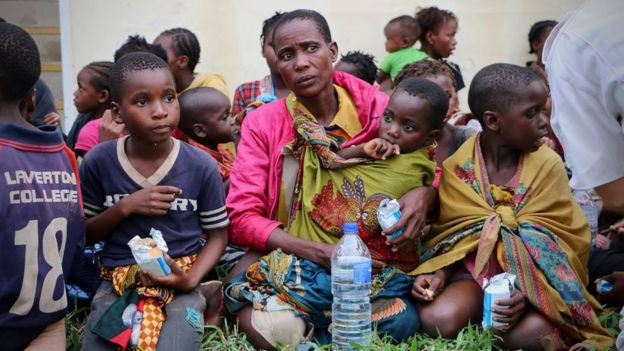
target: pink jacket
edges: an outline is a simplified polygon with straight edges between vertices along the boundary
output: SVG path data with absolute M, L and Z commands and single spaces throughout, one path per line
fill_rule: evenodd
M 230 239 L 234 244 L 250 248 L 263 253 L 270 234 L 275 228 L 282 226 L 280 222 L 274 220 L 278 205 L 282 176 L 282 148 L 296 137 L 292 120 L 285 103 L 285 98 L 281 100 L 262 106 L 248 115 L 242 126 L 242 138 L 238 146 L 237 157 L 230 178 L 231 183 L 226 203 L 231 223 L 229 230 Z M 376 137 L 378 133 L 379 119 L 388 102 L 388 97 L 377 88 L 348 74 L 336 71 L 333 75 L 334 83 L 346 89 L 350 94 L 356 106 L 363 130 L 342 147 L 360 144 Z

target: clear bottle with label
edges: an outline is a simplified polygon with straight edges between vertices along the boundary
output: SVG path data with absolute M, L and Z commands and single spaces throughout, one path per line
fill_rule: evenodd
M 333 297 L 331 330 L 332 334 L 332 350 L 353 350 L 352 342 L 365 348 L 371 342 L 371 306 L 370 301 L 372 269 L 371 264 L 371 257 L 368 249 L 359 236 L 357 223 L 345 223 L 342 237 L 332 254 L 331 283 Z

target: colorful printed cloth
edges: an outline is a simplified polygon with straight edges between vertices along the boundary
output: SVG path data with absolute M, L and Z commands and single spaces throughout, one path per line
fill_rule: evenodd
M 246 109 L 252 102 L 258 101 L 258 97 L 264 94 L 270 94 L 272 91 L 272 84 L 270 75 L 266 75 L 262 80 L 251 81 L 242 84 L 235 90 L 232 107 L 232 114 L 235 115 Z
M 478 279 L 493 254 L 502 269 L 517 276 L 516 284 L 531 305 L 551 321 L 565 336 L 569 344 L 586 340 L 601 349 L 613 345 L 613 339 L 601 326 L 593 309 L 600 309 L 600 304 L 584 288 L 587 284 L 587 262 L 590 245 L 590 232 L 581 210 L 575 202 L 569 189 L 565 170 L 560 158 L 551 150 L 545 147 L 521 157 L 516 174 L 505 187 L 490 184 L 479 145 L 479 134 L 469 138 L 455 154 L 445 161 L 439 190 L 441 206 L 439 224 L 433 227 L 433 236 L 426 244 L 427 251 L 422 258 L 423 263 L 412 273 L 418 274 L 429 273 L 463 259 L 469 254 L 476 251 L 473 277 Z
M 213 149 L 198 143 L 188 136 L 184 135 L 181 139 L 189 144 L 202 150 L 206 152 L 212 156 L 217 162 L 218 168 L 223 181 L 229 179 L 235 158 L 234 154 L 223 144 L 217 145 L 218 150 L 213 150 Z
M 130 346 L 137 350 L 146 351 L 156 350 L 163 322 L 167 319 L 162 307 L 174 300 L 174 290 L 157 287 L 151 288 L 141 287 L 136 275 L 141 268 L 137 265 L 119 266 L 112 270 L 102 267 L 101 275 L 102 279 L 111 281 L 116 292 L 120 297 L 109 307 L 95 326 L 93 332 L 111 342 L 120 346 L 123 351 Z M 174 261 L 185 271 L 189 270 L 196 259 L 196 255 L 180 257 Z
M 417 245 L 393 253 L 385 243 L 386 239 L 381 233 L 376 213 L 381 201 L 385 199 L 398 199 L 411 189 L 429 185 L 433 181 L 435 164 L 428 156 L 428 151 L 424 149 L 392 157 L 386 161 L 379 160 L 372 162 L 369 158 L 344 159 L 335 153 L 343 142 L 343 137 L 336 136 L 319 124 L 313 117 L 303 113 L 291 99 L 287 99 L 287 105 L 293 117 L 297 137 L 295 141 L 284 148 L 284 154 L 293 156 L 299 160 L 299 170 L 295 184 L 287 230 L 290 234 L 300 238 L 316 242 L 335 244 L 342 235 L 342 227 L 345 222 L 357 222 L 359 226 L 359 234 L 370 250 L 373 259 L 379 260 L 408 272 L 416 268 L 419 254 Z
M 231 243 L 260 252 L 266 252 L 266 243 L 272 231 L 286 223 L 288 218 L 282 223 L 278 218 L 278 209 L 281 197 L 285 195 L 282 185 L 283 174 L 288 172 L 284 167 L 283 147 L 295 140 L 295 132 L 292 117 L 286 106 L 286 98 L 272 103 L 266 104 L 249 114 L 242 126 L 242 137 L 237 147 L 237 159 L 232 170 L 230 189 L 227 198 L 227 209 L 231 224 L 229 232 Z M 345 89 L 356 108 L 358 121 L 362 129 L 342 146 L 343 148 L 369 141 L 377 136 L 379 121 L 389 97 L 375 87 L 344 72 L 336 71 L 332 74 L 334 84 Z
M 331 308 L 333 297 L 331 290 L 331 274 L 327 269 L 309 260 L 300 259 L 293 255 L 285 254 L 278 249 L 263 257 L 224 286 L 225 306 L 233 314 L 251 302 L 257 310 L 268 311 L 293 310 L 295 314 L 303 318 L 317 330 L 316 337 L 323 336 L 331 322 Z M 381 272 L 373 276 L 371 296 L 372 306 L 372 321 L 376 322 L 391 318 L 402 322 L 394 323 L 392 329 L 401 329 L 418 322 L 418 314 L 409 308 L 403 299 L 408 299 L 414 280 L 399 270 L 387 267 Z M 401 334 L 399 330 L 385 330 L 391 335 Z

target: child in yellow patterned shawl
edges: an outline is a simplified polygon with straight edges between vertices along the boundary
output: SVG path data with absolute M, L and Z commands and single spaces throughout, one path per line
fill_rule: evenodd
M 603 349 L 613 344 L 613 338 L 601 327 L 595 312 L 600 306 L 587 291 L 587 262 L 590 243 L 590 232 L 582 212 L 573 200 L 562 161 L 553 151 L 540 144 L 547 131 L 546 103 L 549 91 L 543 80 L 532 70 L 509 64 L 495 64 L 482 69 L 472 81 L 469 94 L 469 106 L 483 126 L 483 132 L 470 138 L 455 154 L 444 162 L 439 191 L 440 199 L 440 218 L 427 242 L 422 264 L 412 273 L 420 275 L 414 284 L 412 295 L 422 302 L 419 308 L 423 330 L 430 334 L 452 337 L 471 320 L 474 324 L 480 322 L 483 297 L 481 287 L 483 279 L 504 271 L 517 275 L 516 285 L 510 299 L 499 300 L 493 311 L 502 316 L 494 318 L 506 325 L 498 329 L 504 348 L 557 350 L 583 347 Z M 434 293 L 426 294 L 426 289 Z

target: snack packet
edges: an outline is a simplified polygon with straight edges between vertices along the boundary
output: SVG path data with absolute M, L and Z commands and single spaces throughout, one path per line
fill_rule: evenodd
M 168 251 L 167 245 L 162 236 L 161 232 L 152 228 L 150 232 L 151 238 L 140 238 L 138 235 L 132 238 L 128 243 L 134 258 L 141 269 L 149 272 L 157 277 L 167 275 L 172 272 L 165 259 L 165 255 Z

